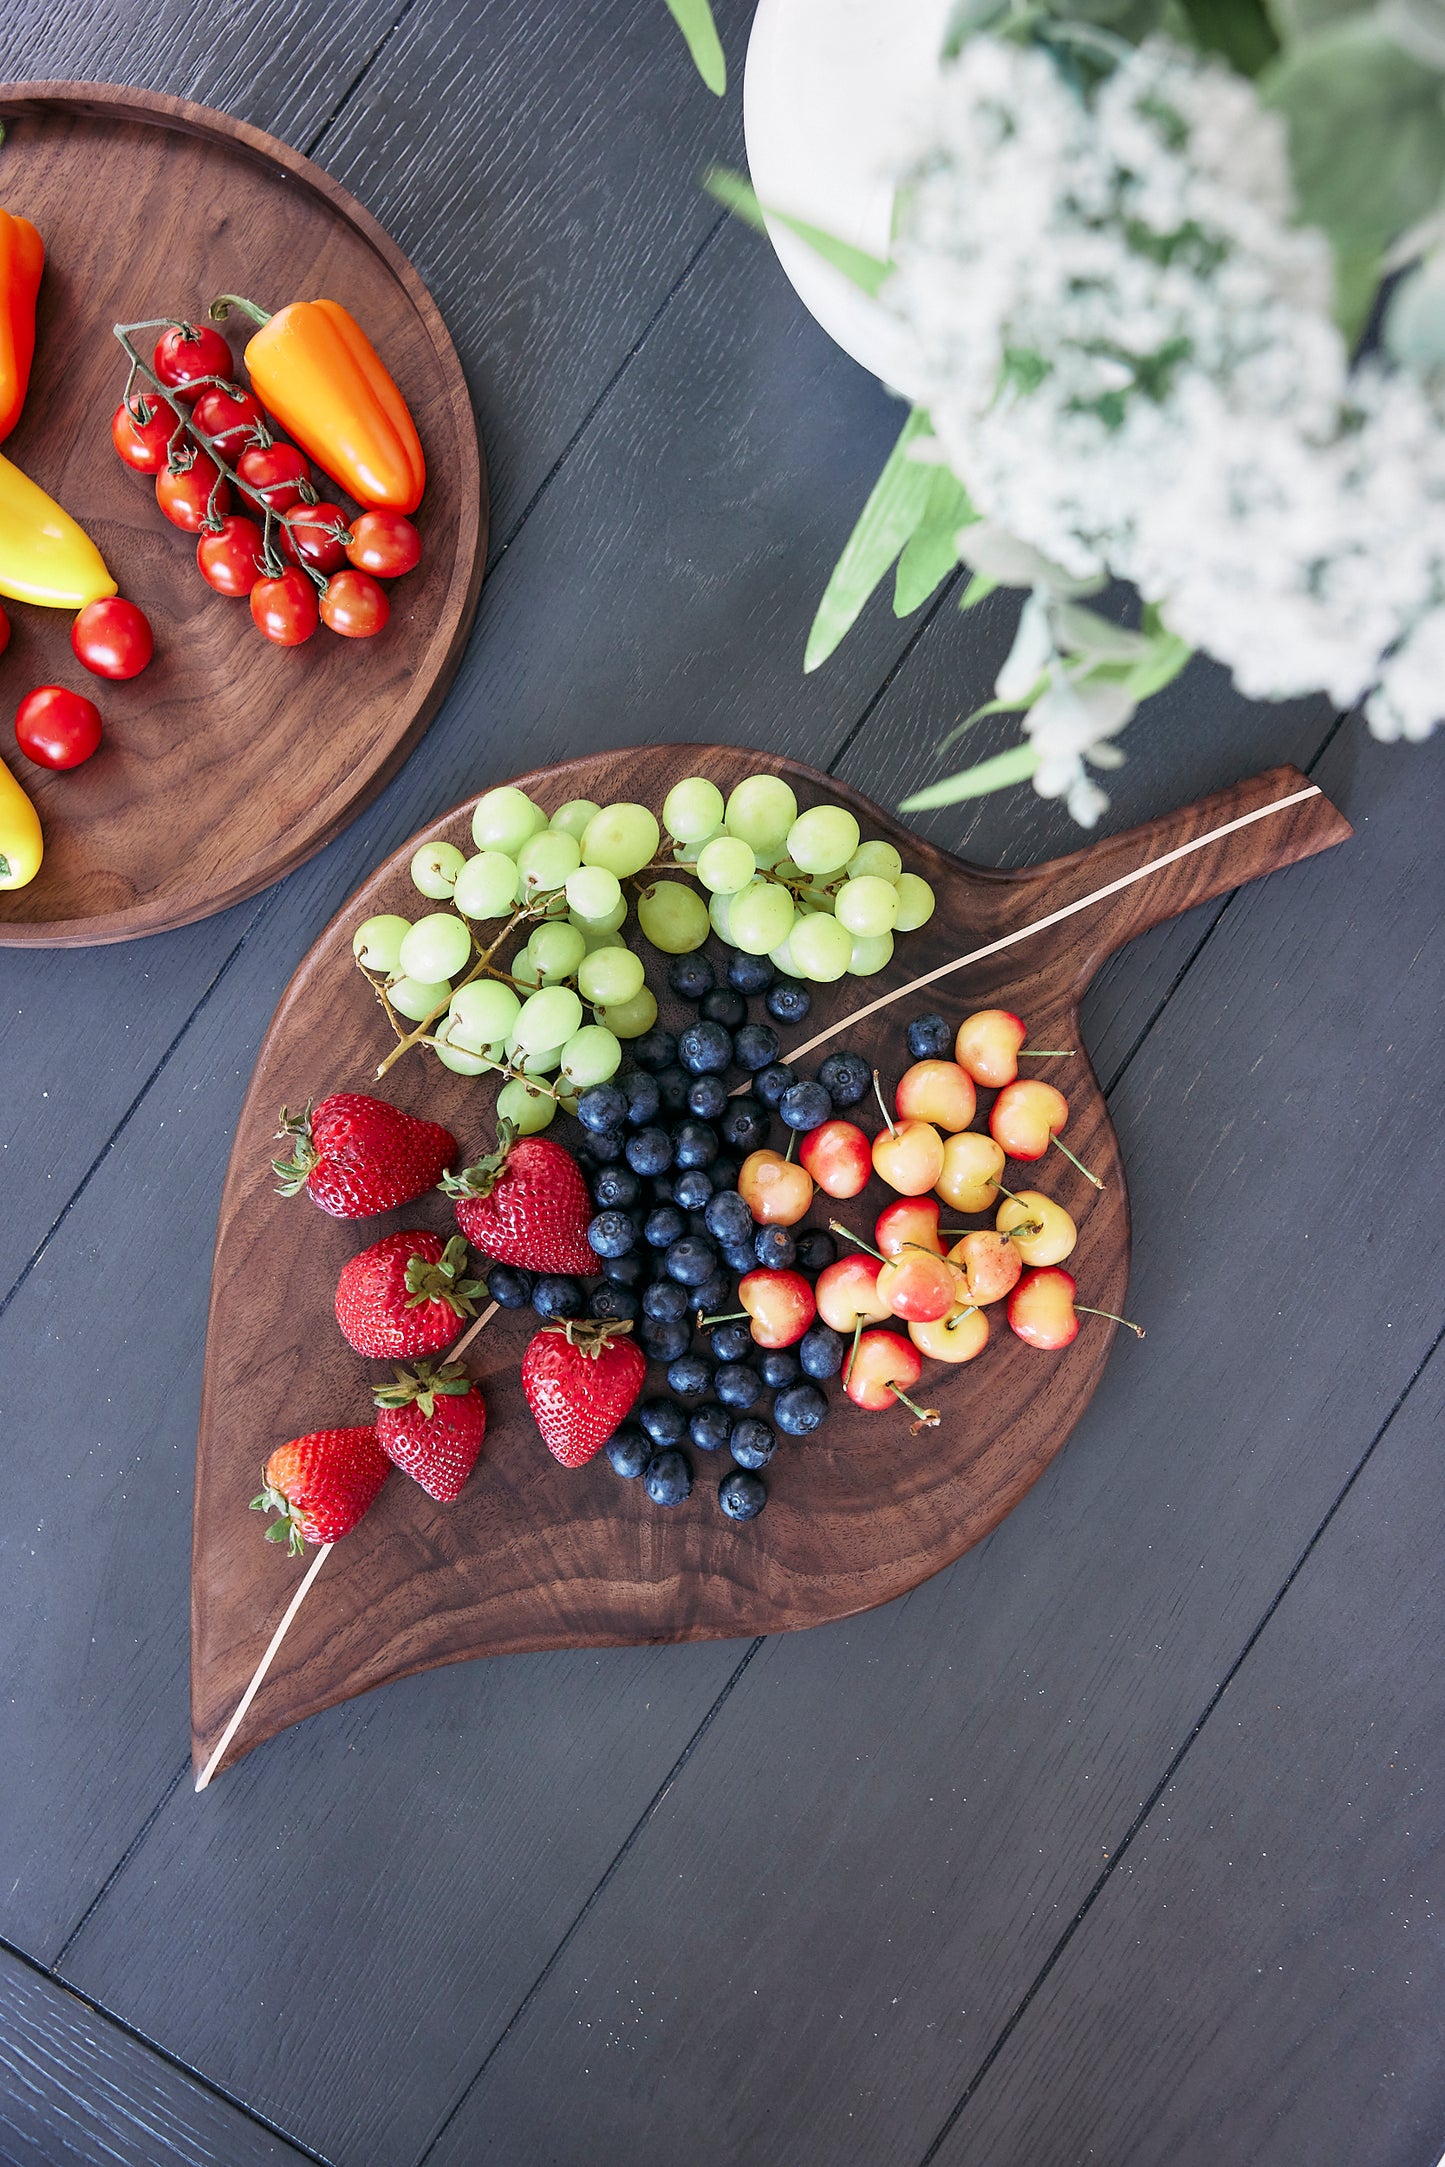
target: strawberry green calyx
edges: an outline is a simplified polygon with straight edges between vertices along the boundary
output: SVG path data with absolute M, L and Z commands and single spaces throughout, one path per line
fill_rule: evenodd
M 437 1186 L 450 1197 L 484 1197 L 490 1194 L 504 1170 L 517 1133 L 514 1125 L 504 1118 L 499 1123 L 496 1149 L 459 1174 L 447 1173 Z
M 320 1158 L 310 1132 L 312 1107 L 309 1101 L 302 1115 L 293 1115 L 283 1106 L 276 1141 L 291 1145 L 291 1156 L 286 1159 L 272 1159 L 273 1170 L 281 1179 L 277 1193 L 286 1196 L 296 1195 L 304 1186 Z
M 468 1253 L 465 1237 L 458 1235 L 448 1241 L 440 1259 L 433 1263 L 420 1255 L 412 1254 L 407 1263 L 405 1281 L 408 1297 L 407 1308 L 417 1308 L 435 1299 L 447 1303 L 459 1319 L 474 1314 L 476 1298 L 488 1294 L 485 1280 L 462 1277 L 467 1267 Z
M 555 1334 L 564 1338 L 568 1345 L 595 1361 L 617 1339 L 632 1332 L 632 1320 L 598 1320 L 569 1318 L 541 1326 L 538 1336 Z
M 374 1398 L 378 1407 L 399 1408 L 414 1404 L 423 1416 L 429 1418 L 434 1413 L 438 1396 L 464 1396 L 473 1390 L 472 1382 L 460 1363 L 440 1365 L 420 1361 L 412 1371 L 398 1366 L 394 1369 L 395 1383 L 374 1387 Z
M 261 1493 L 251 1501 L 250 1509 L 254 1510 L 280 1513 L 282 1517 L 266 1529 L 266 1540 L 273 1542 L 286 1542 L 290 1556 L 302 1555 L 305 1545 L 300 1523 L 302 1514 L 280 1491 L 267 1483 Z

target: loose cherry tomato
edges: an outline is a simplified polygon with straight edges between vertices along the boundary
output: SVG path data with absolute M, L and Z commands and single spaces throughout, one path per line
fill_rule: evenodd
M 8 618 L 2 608 L 0 608 L 0 655 L 4 652 L 9 642 L 11 629 Z
M 60 686 L 43 686 L 31 692 L 20 704 L 14 726 L 21 751 L 35 763 L 57 771 L 75 767 L 94 754 L 101 740 L 102 726 L 99 710 L 90 699 Z
M 380 586 L 365 573 L 347 569 L 329 578 L 319 605 L 321 618 L 330 630 L 347 637 L 362 638 L 373 636 L 385 626 L 390 614 L 389 600 Z
M 215 591 L 226 596 L 244 598 L 250 594 L 262 576 L 263 534 L 261 527 L 248 518 L 233 514 L 223 520 L 219 528 L 202 530 L 197 549 L 198 567 L 203 577 Z
M 234 464 L 235 458 L 262 425 L 263 418 L 260 406 L 252 394 L 241 386 L 232 384 L 224 386 L 212 385 L 203 390 L 194 405 L 193 418 L 196 429 L 216 443 L 228 464 Z
M 346 555 L 353 566 L 365 573 L 384 578 L 398 578 L 416 567 L 422 554 L 421 538 L 413 523 L 400 513 L 381 509 L 364 511 L 353 523 Z
M 219 331 L 210 325 L 194 326 L 184 323 L 172 326 L 163 333 L 154 350 L 153 363 L 156 378 L 187 404 L 199 396 L 205 379 L 212 377 L 231 378 L 234 363 L 228 343 Z
M 326 574 L 338 571 L 346 562 L 347 517 L 338 505 L 323 502 L 294 507 L 289 515 L 289 522 L 280 528 L 282 552 L 299 563 Z
M 235 463 L 239 478 L 274 511 L 281 512 L 303 501 L 303 487 L 310 479 L 308 464 L 303 454 L 293 444 L 277 441 L 268 446 L 249 446 Z
M 134 471 L 155 474 L 166 464 L 169 441 L 176 428 L 176 419 L 170 408 L 161 401 L 134 394 L 117 408 L 112 423 L 112 435 L 114 446 L 121 460 Z
M 133 603 L 118 596 L 91 602 L 80 611 L 71 628 L 71 643 L 78 660 L 95 675 L 114 680 L 127 680 L 141 673 L 153 657 L 153 634 L 145 614 Z
M 198 533 L 206 522 L 209 510 L 223 516 L 230 506 L 230 486 L 224 479 L 219 479 L 219 469 L 207 453 L 197 449 L 189 466 L 174 471 L 168 468 L 157 475 L 156 492 L 158 505 L 168 519 L 186 532 Z
M 250 606 L 253 620 L 266 638 L 282 646 L 298 646 L 314 633 L 319 621 L 315 587 L 305 571 L 292 567 L 276 577 L 263 576 L 250 591 Z

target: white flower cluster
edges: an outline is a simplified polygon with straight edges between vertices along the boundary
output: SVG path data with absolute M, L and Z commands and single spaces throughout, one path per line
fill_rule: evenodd
M 941 73 L 935 110 L 904 180 L 906 212 L 885 297 L 912 328 L 926 378 L 923 395 L 944 454 L 988 522 L 1025 542 L 1075 584 L 1110 574 L 1133 582 L 1175 635 L 1225 661 L 1248 697 L 1280 698 L 1320 689 L 1344 707 L 1369 694 L 1368 717 L 1378 736 L 1423 738 L 1445 714 L 1445 421 L 1416 379 L 1369 363 L 1354 369 L 1330 314 L 1331 268 L 1324 236 L 1295 224 L 1283 126 L 1239 76 L 1158 39 L 1137 50 L 1084 102 L 1044 51 L 975 36 Z M 1082 718 L 1053 704 L 1027 721 L 1045 756 L 1052 793 L 1098 794 L 1080 767 Z M 1053 655 L 1051 690 L 1065 681 L 1067 659 Z M 1044 574 L 1035 591 L 1064 588 Z

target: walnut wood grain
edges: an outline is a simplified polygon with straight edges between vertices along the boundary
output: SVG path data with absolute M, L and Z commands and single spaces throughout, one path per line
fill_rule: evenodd
M 126 685 L 90 679 L 69 650 L 70 612 L 8 606 L 14 636 L 0 663 L 0 711 L 6 717 L 36 683 L 69 683 L 95 696 L 107 725 L 101 751 L 77 771 L 50 775 L 23 760 L 7 737 L 4 754 L 37 802 L 46 834 L 46 860 L 31 886 L 0 896 L 0 944 L 87 945 L 131 938 L 204 918 L 274 882 L 330 840 L 393 773 L 435 713 L 459 661 L 480 591 L 487 530 L 486 482 L 470 395 L 440 313 L 408 260 L 360 205 L 310 161 L 254 127 L 189 101 L 90 83 L 0 85 L 0 201 L 35 221 L 47 244 L 35 368 L 25 412 L 5 451 L 91 531 L 121 587 L 151 618 L 158 652 L 148 671 Z M 244 604 L 215 596 L 198 577 L 193 540 L 161 518 L 149 479 L 128 473 L 113 454 L 108 426 L 125 378 L 112 323 L 200 311 L 220 291 L 247 293 L 266 306 L 328 293 L 351 307 L 387 360 L 416 416 L 428 460 L 423 566 L 391 589 L 392 620 L 374 641 L 350 642 L 321 631 L 297 650 L 274 649 L 256 633 Z
M 536 1320 L 502 1312 L 475 1344 L 470 1364 L 486 1390 L 490 1420 L 484 1457 L 458 1504 L 444 1509 L 399 1477 L 328 1563 L 226 1758 L 228 1763 L 284 1726 L 385 1680 L 433 1665 L 488 1653 L 773 1632 L 846 1616 L 908 1590 L 980 1539 L 1013 1507 L 1064 1443 L 1101 1376 L 1115 1328 L 1092 1319 L 1062 1355 L 1039 1355 L 997 1324 L 984 1355 L 961 1369 L 928 1364 L 922 1384 L 944 1425 L 915 1439 L 901 1415 L 865 1415 L 840 1397 L 815 1440 L 783 1443 L 769 1470 L 769 1510 L 742 1531 L 723 1521 L 712 1494 L 718 1469 L 696 1454 L 697 1487 L 686 1508 L 665 1514 L 600 1461 L 569 1475 L 542 1448 L 520 1393 L 516 1365 Z M 470 803 L 443 817 L 384 864 L 325 930 L 283 995 L 243 1106 L 219 1216 L 198 1455 L 193 1566 L 193 1748 L 198 1770 L 208 1758 L 295 1584 L 298 1566 L 264 1543 L 247 1507 L 264 1454 L 288 1435 L 366 1417 L 372 1372 L 339 1339 L 330 1306 L 336 1278 L 348 1255 L 397 1225 L 449 1223 L 441 1197 L 357 1226 L 276 1197 L 268 1160 L 277 1109 L 341 1087 L 365 1089 L 391 1036 L 349 952 L 355 923 L 376 910 L 416 911 L 407 865 L 418 842 L 443 837 L 468 847 Z M 1300 771 L 1283 767 L 1062 860 L 1017 874 L 971 867 L 920 841 L 864 798 L 813 770 L 729 748 L 673 746 L 618 751 L 517 778 L 547 808 L 573 796 L 661 798 L 683 773 L 709 773 L 724 788 L 762 764 L 788 776 L 804 805 L 826 797 L 851 805 L 869 832 L 892 838 L 938 891 L 937 914 L 876 979 L 818 990 L 801 1038 L 927 970 L 1023 926 L 1222 824 L 1309 788 Z M 1016 1008 L 1046 1045 L 1077 1045 L 1078 998 L 1110 951 L 1182 909 L 1346 839 L 1349 825 L 1318 793 L 1191 855 L 1086 911 L 840 1034 L 893 1077 L 906 1064 L 902 1024 L 925 1004 L 959 1016 L 984 1002 Z M 1101 1094 L 1083 1051 L 1056 1080 L 1070 1096 L 1069 1143 L 1106 1182 L 1099 1194 L 1057 1153 L 1030 1174 L 1077 1217 L 1080 1298 L 1118 1311 L 1128 1282 L 1128 1204 L 1121 1160 Z M 493 1090 L 410 1054 L 389 1073 L 381 1095 L 446 1121 L 469 1157 L 490 1141 Z M 864 1231 L 886 1194 L 873 1185 L 843 1216 Z

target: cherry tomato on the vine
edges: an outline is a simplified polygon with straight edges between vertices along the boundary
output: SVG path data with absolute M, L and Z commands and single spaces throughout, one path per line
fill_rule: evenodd
M 298 646 L 315 632 L 319 621 L 316 592 L 311 580 L 305 572 L 293 566 L 276 577 L 263 576 L 251 590 L 250 599 L 251 614 L 257 627 L 268 640 L 283 646 Z
M 172 410 L 162 401 L 134 394 L 117 408 L 112 421 L 113 444 L 121 460 L 134 471 L 152 474 L 159 472 L 166 463 L 169 442 L 177 424 Z
M 204 379 L 218 376 L 229 380 L 234 369 L 230 347 L 220 332 L 210 325 L 195 326 L 185 323 L 172 326 L 162 334 L 154 350 L 153 363 L 156 378 L 187 404 L 199 395 Z
M 326 574 L 339 570 L 346 562 L 346 535 L 349 527 L 345 513 L 336 504 L 323 502 L 308 506 L 302 505 L 291 509 L 288 523 L 280 528 L 282 551 L 295 561 Z
M 229 464 L 233 464 L 236 456 L 263 424 L 261 408 L 252 394 L 242 387 L 233 384 L 225 386 L 212 385 L 203 390 L 194 405 L 193 418 L 196 429 L 214 441 Z
M 95 675 L 114 680 L 132 679 L 145 669 L 153 655 L 153 634 L 146 616 L 134 603 L 118 596 L 90 602 L 79 612 L 71 628 L 71 643 L 78 660 Z
M 366 638 L 380 632 L 391 614 L 389 600 L 381 587 L 365 573 L 346 569 L 329 579 L 320 600 L 320 617 L 330 630 L 347 637 Z
M 303 501 L 303 485 L 309 485 L 310 478 L 308 464 L 303 454 L 291 443 L 277 441 L 268 446 L 249 446 L 235 463 L 239 478 L 274 511 L 281 512 Z
M 376 577 L 393 578 L 404 575 L 419 563 L 422 551 L 421 538 L 415 526 L 402 514 L 386 509 L 366 510 L 351 524 L 351 539 L 345 551 L 350 563 L 359 570 Z
M 20 703 L 15 722 L 16 737 L 22 752 L 35 763 L 57 771 L 75 767 L 94 754 L 101 740 L 102 726 L 99 711 L 90 699 L 60 686 L 46 686 L 35 689 Z
M 198 449 L 189 466 L 175 471 L 168 468 L 157 475 L 156 494 L 159 508 L 170 521 L 187 532 L 198 533 L 207 520 L 209 510 L 223 516 L 230 506 L 230 486 L 223 478 L 218 480 L 219 470 L 208 454 Z
M 215 591 L 226 596 L 244 598 L 250 594 L 262 576 L 263 534 L 260 526 L 248 518 L 233 514 L 224 519 L 218 529 L 207 529 L 201 533 L 197 548 L 197 562 L 202 576 Z

